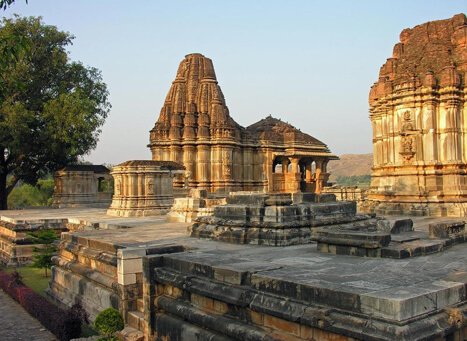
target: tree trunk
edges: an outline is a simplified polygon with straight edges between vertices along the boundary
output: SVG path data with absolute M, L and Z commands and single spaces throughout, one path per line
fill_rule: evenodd
M 7 185 L 7 173 L 4 169 L 3 171 L 0 171 L 0 210 L 7 210 L 8 208 L 7 200 L 8 196 Z

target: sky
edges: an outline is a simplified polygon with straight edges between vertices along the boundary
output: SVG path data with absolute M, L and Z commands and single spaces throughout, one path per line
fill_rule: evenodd
M 393 0 L 389 1 L 361 0 L 356 1 L 270 0 L 242 1 L 174 0 L 170 1 L 68 0 L 18 0 L 1 15 L 11 17 L 14 13 L 24 16 L 42 16 L 44 22 L 76 36 L 69 50 L 71 59 L 100 69 L 110 92 L 111 111 L 102 130 L 97 148 L 83 158 L 96 164 L 115 164 L 132 159 L 150 159 L 149 142 L 149 131 L 154 125 L 181 60 L 188 54 L 198 52 L 213 60 L 219 84 L 225 96 L 231 116 L 243 126 L 247 126 L 270 114 L 290 123 L 327 144 L 336 155 L 347 154 L 370 153 L 372 149 L 368 101 L 369 88 L 377 79 L 380 66 L 389 58 L 402 30 L 428 21 L 449 18 L 458 13 L 467 13 L 467 0 Z

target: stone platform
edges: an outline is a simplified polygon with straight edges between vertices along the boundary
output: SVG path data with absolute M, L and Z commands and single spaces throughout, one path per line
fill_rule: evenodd
M 187 223 L 169 223 L 162 217 L 140 218 L 108 218 L 98 211 L 73 211 L 74 219 L 108 228 L 103 230 L 91 229 L 63 234 L 59 254 L 55 259 L 49 294 L 68 305 L 80 298 L 92 316 L 110 305 L 124 312 L 128 335 L 154 335 L 160 338 L 190 340 L 199 335 L 220 340 L 304 340 L 312 338 L 322 340 L 335 338 L 341 340 L 449 340 L 465 330 L 464 315 L 467 311 L 467 247 L 458 244 L 438 254 L 400 260 L 325 254 L 318 251 L 315 243 L 273 248 L 265 246 L 233 244 L 188 237 Z M 414 233 L 428 233 L 429 227 L 437 219 L 427 218 L 414 218 Z M 33 217 L 46 219 L 49 212 L 45 211 L 22 213 L 23 221 Z M 53 210 L 56 219 L 61 215 L 58 210 Z M 9 216 L 21 219 L 15 212 Z
M 214 207 L 213 216 L 198 217 L 191 227 L 191 237 L 221 241 L 231 243 L 276 246 L 284 246 L 310 243 L 313 232 L 316 228 L 321 227 L 327 229 L 345 224 L 351 227 L 358 226 L 365 228 L 378 225 L 377 219 L 368 215 L 356 215 L 356 202 L 336 202 L 334 195 L 319 195 L 312 193 L 300 193 L 299 196 L 293 193 L 233 192 L 226 199 L 227 204 Z

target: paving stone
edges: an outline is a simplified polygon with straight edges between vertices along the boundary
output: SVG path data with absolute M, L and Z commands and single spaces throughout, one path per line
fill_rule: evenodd
M 54 341 L 56 340 L 55 336 L 43 327 L 40 322 L 28 314 L 20 305 L 0 289 L 0 322 L 1 326 L 0 331 L 0 340 L 5 341 Z

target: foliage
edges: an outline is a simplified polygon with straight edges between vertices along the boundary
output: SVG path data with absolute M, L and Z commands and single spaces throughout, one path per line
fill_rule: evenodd
M 99 333 L 104 335 L 108 338 L 112 338 L 113 334 L 123 329 L 124 325 L 123 319 L 118 310 L 111 308 L 107 308 L 99 313 L 96 318 L 94 324 L 95 328 Z
M 36 185 L 34 186 L 24 183 L 17 186 L 12 190 L 8 198 L 8 207 L 11 209 L 20 209 L 34 207 L 41 207 L 50 206 L 52 202 L 52 198 L 54 186 L 54 182 L 53 179 L 40 179 Z
M 4 18 L 0 23 L 0 41 L 12 41 L 12 44 L 0 43 L 0 56 L 14 54 L 14 58 L 3 59 L 0 72 L 0 209 L 6 209 L 6 197 L 20 180 L 26 183 L 35 184 L 39 178 L 69 164 L 77 161 L 78 157 L 91 151 L 96 145 L 100 130 L 110 109 L 107 88 L 98 70 L 70 60 L 66 49 L 72 42 L 73 36 L 66 32 L 59 31 L 56 27 L 45 25 L 40 18 L 21 18 L 17 16 L 12 19 Z M 20 40 L 25 41 L 27 46 L 18 53 L 9 50 L 10 45 L 17 46 L 13 43 Z
M 34 253 L 32 266 L 38 268 L 44 269 L 44 276 L 48 278 L 48 274 L 47 270 L 51 268 L 53 265 L 52 258 L 56 253 L 56 247 L 51 244 L 41 247 L 34 248 Z
M 14 0 L 0 0 L 0 9 L 1 7 L 4 11 L 5 10 L 16 1 Z M 28 0 L 25 0 L 26 3 L 28 3 Z
M 0 272 L 0 288 L 4 290 L 7 294 L 17 301 L 28 313 L 39 321 L 60 340 L 67 341 L 71 339 L 79 337 L 81 333 L 81 324 L 87 321 L 87 314 L 79 303 L 67 310 L 63 310 L 52 303 L 23 284 L 17 283 L 12 275 L 4 272 Z
M 58 239 L 57 234 L 52 230 L 40 230 L 29 233 L 29 236 L 33 238 L 35 244 L 42 244 L 42 246 L 34 248 L 33 264 L 31 265 L 34 267 L 44 269 L 44 274 L 46 278 L 48 275 L 47 270 L 53 266 L 52 258 L 55 254 L 57 250 L 53 242 Z
M 336 184 L 342 186 L 350 186 L 365 187 L 369 187 L 371 179 L 371 175 L 362 175 L 358 176 L 338 176 L 336 179 Z

